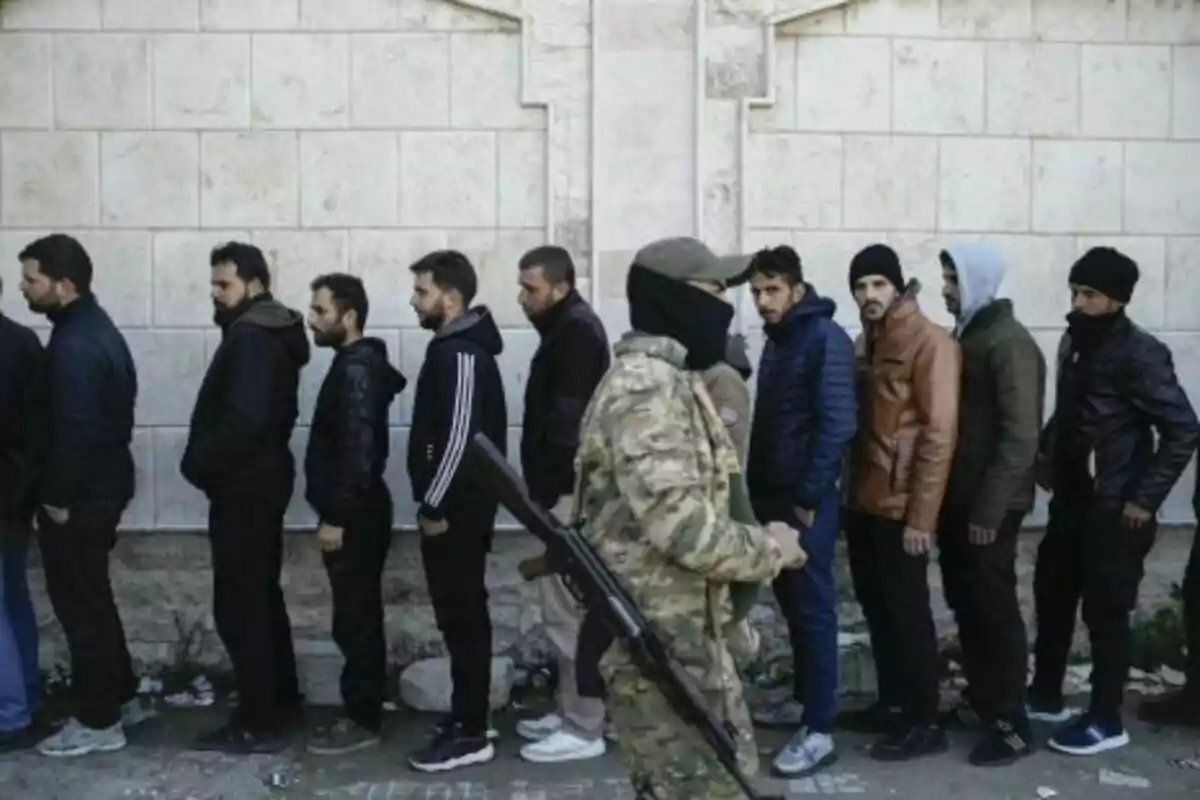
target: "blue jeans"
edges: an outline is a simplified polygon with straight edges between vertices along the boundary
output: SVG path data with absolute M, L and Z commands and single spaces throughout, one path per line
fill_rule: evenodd
M 802 531 L 801 544 L 809 559 L 803 568 L 783 571 L 773 583 L 774 592 L 787 621 L 794 659 L 795 698 L 804 705 L 803 724 L 816 733 L 832 733 L 835 718 L 838 685 L 837 600 L 834 572 L 834 564 L 841 512 L 839 494 L 835 491 L 825 496 L 816 512 L 813 528 Z M 783 503 L 772 516 L 763 522 L 778 520 L 800 528 L 794 510 Z
M 29 536 L 22 534 L 0 535 L 0 731 L 20 730 L 30 724 L 37 709 L 40 694 L 38 664 L 38 631 L 35 613 L 30 597 L 26 573 L 26 557 L 29 545 Z

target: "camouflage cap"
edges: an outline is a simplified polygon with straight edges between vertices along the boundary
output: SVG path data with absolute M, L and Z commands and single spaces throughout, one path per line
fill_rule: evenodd
M 640 249 L 634 257 L 635 264 L 668 278 L 680 281 L 700 281 L 715 282 L 729 287 L 743 282 L 753 256 L 749 255 L 718 256 L 704 243 L 692 237 L 674 237 L 657 240 Z

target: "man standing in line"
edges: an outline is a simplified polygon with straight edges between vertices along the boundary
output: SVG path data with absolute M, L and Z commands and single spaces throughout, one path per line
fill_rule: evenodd
M 1194 532 L 1192 545 L 1184 576 L 1182 588 L 1187 660 L 1185 666 L 1186 684 L 1181 689 L 1143 702 L 1138 713 L 1139 719 L 1156 725 L 1190 727 L 1200 729 L 1200 534 Z M 1196 484 L 1192 500 L 1194 515 L 1200 521 L 1200 468 L 1196 472 Z
M 839 480 L 844 457 L 856 430 L 855 365 L 853 342 L 833 318 L 837 304 L 820 296 L 804 279 L 800 257 L 791 247 L 783 246 L 757 253 L 750 267 L 750 284 L 767 339 L 759 368 L 757 397 L 751 436 L 748 482 L 755 513 L 761 522 L 781 521 L 800 530 L 808 560 L 803 568 L 784 570 L 774 583 L 775 595 L 787 619 L 794 657 L 794 697 L 755 718 L 760 724 L 796 726 L 800 729 L 774 759 L 774 771 L 788 777 L 806 777 L 837 761 L 832 738 L 838 679 L 837 617 L 834 566 L 837 537 L 841 527 Z
M 135 493 L 134 463 L 130 448 L 138 386 L 136 369 L 125 340 L 91 290 L 94 265 L 78 240 L 63 234 L 53 234 L 29 244 L 18 256 L 23 268 L 22 291 L 31 310 L 46 315 L 55 326 L 46 351 L 49 411 L 46 447 L 37 495 L 37 519 L 47 590 L 70 650 L 74 713 L 65 726 L 38 746 L 45 756 L 73 756 L 118 750 L 126 745 L 123 727 L 144 719 L 123 627 L 112 593 L 108 562 L 121 516 Z
M 308 323 L 317 347 L 331 347 L 337 352 L 317 397 L 305 460 L 306 498 L 319 519 L 317 535 L 333 596 L 332 635 L 345 659 L 340 682 L 344 711 L 331 726 L 315 731 L 308 743 L 308 751 L 320 755 L 341 755 L 380 743 L 386 676 L 386 647 L 381 579 L 391 539 L 394 503 L 383 477 L 390 451 L 389 406 L 407 382 L 390 363 L 385 341 L 363 335 L 370 305 L 360 278 L 337 272 L 320 276 L 313 281 Z
M 1092 651 L 1091 702 L 1087 712 L 1052 736 L 1049 747 L 1065 754 L 1087 756 L 1122 747 L 1130 741 L 1120 713 L 1131 657 L 1130 619 L 1157 528 L 1156 512 L 1192 457 L 1200 437 L 1196 415 L 1177 379 L 1170 351 L 1161 341 L 1128 320 L 1125 311 L 1139 276 L 1137 264 L 1114 248 L 1100 247 L 1089 250 L 1073 266 L 1068 277 L 1073 307 L 1060 345 L 1055 412 L 1043 435 L 1039 480 L 1052 494 L 1047 531 L 1039 548 L 1034 580 L 1036 620 L 1035 676 L 1029 690 L 1030 716 L 1048 721 L 1066 721 L 1071 714 L 1064 706 L 1062 685 L 1080 599 Z
M 958 707 L 945 715 L 951 725 L 988 728 L 970 755 L 970 762 L 983 767 L 1010 764 L 1031 752 L 1031 735 L 1024 699 L 1027 670 L 1027 638 L 1016 591 L 1016 542 L 1024 516 L 1033 508 L 1035 496 L 1035 464 L 1042 421 L 1046 376 L 1046 362 L 1033 336 L 1014 316 L 1011 300 L 995 299 L 1007 269 L 999 253 L 987 244 L 962 244 L 940 253 L 945 304 L 957 321 L 955 332 L 962 354 L 958 438 L 938 529 L 939 561 L 947 603 L 954 611 L 968 684 Z
M 459 472 L 465 450 L 474 435 L 482 432 L 504 453 L 506 444 L 507 414 L 503 384 L 496 360 L 504 345 L 493 317 L 485 306 L 470 307 L 477 290 L 476 272 L 461 252 L 446 250 L 429 253 L 410 267 L 415 282 L 411 303 L 423 328 L 433 331 L 417 381 L 407 459 L 413 494 L 419 504 L 417 520 L 421 535 L 422 560 L 435 617 L 449 653 L 453 686 L 451 716 L 438 729 L 431 743 L 408 759 L 412 768 L 424 772 L 442 772 L 489 761 L 495 756 L 488 728 L 492 646 L 492 632 L 485 585 L 486 563 L 493 536 L 497 503 L 474 490 Z
M 922 313 L 916 299 L 919 283 L 905 283 L 896 253 L 883 244 L 866 247 L 851 261 L 849 282 L 865 328 L 857 343 L 859 425 L 846 483 L 849 513 L 846 528 L 852 580 L 868 626 L 879 685 L 879 702 L 856 716 L 847 715 L 848 724 L 885 734 L 870 750 L 878 760 L 902 761 L 944 751 L 948 741 L 938 720 L 939 660 L 928 585 L 928 564 L 955 445 L 958 425 L 960 349 L 951 336 Z
M 198 392 L 181 467 L 182 475 L 210 501 L 208 528 L 212 553 L 214 589 L 213 610 L 215 624 L 232 662 L 241 702 L 230 721 L 199 741 L 198 748 L 233 753 L 275 752 L 286 746 L 285 728 L 302 709 L 289 619 L 280 585 L 283 553 L 283 518 L 294 488 L 295 466 L 289 444 L 298 413 L 298 376 L 311 355 L 302 315 L 272 298 L 270 270 L 259 247 L 232 241 L 213 250 L 210 259 L 214 320 L 223 335 Z
M 35 745 L 35 719 L 40 697 L 38 662 L 38 626 L 27 583 L 26 559 L 31 538 L 31 525 L 36 506 L 36 484 L 45 437 L 44 425 L 47 402 L 45 391 L 45 354 L 37 333 L 0 313 L 0 752 L 23 749 Z
M 610 365 L 609 343 L 600 319 L 575 289 L 575 268 L 569 253 L 559 246 L 543 246 L 527 252 L 519 262 L 519 304 L 540 335 L 541 342 L 533 357 L 526 386 L 521 447 L 522 472 L 533 499 L 569 525 L 575 489 L 574 457 L 578 448 L 581 418 L 594 390 Z M 582 610 L 560 577 L 552 572 L 545 554 L 520 564 L 523 575 L 530 579 L 539 577 L 545 630 L 558 662 L 558 712 L 517 723 L 517 733 L 532 742 L 521 749 L 523 759 L 537 763 L 553 763 L 598 757 L 607 751 L 604 738 L 605 706 L 602 693 L 590 696 L 580 693 L 576 670 L 588 672 L 582 685 L 593 686 L 598 675 L 598 660 L 577 665 L 576 658 Z

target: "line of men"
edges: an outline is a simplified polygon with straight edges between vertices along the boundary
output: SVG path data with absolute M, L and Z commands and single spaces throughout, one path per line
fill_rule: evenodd
M 1061 347 L 1056 408 L 1044 426 L 1045 359 L 1000 292 L 1004 261 L 987 245 L 952 246 L 941 254 L 945 301 L 958 323 L 949 333 L 923 315 L 895 253 L 881 244 L 864 249 L 851 261 L 848 284 L 865 326 L 857 344 L 832 320 L 837 306 L 805 281 L 799 256 L 788 246 L 723 260 L 692 238 L 654 242 L 638 254 L 627 281 L 633 332 L 611 349 L 597 315 L 574 289 L 574 265 L 561 247 L 535 248 L 518 265 L 521 305 L 541 336 L 526 388 L 520 462 L 534 498 L 568 522 L 605 521 L 599 540 L 631 524 L 655 544 L 639 561 L 621 553 L 630 583 L 685 637 L 703 641 L 710 607 L 683 602 L 696 586 L 725 585 L 731 615 L 718 638 L 732 658 L 752 656 L 756 637 L 744 620 L 759 584 L 769 579 L 787 619 L 795 656 L 795 696 L 756 715 L 757 722 L 798 729 L 772 763 L 780 775 L 807 776 L 835 762 L 834 725 L 880 733 L 873 755 L 900 761 L 946 749 L 946 725 L 981 727 L 973 764 L 1009 764 L 1031 750 L 1030 718 L 1068 723 L 1050 741 L 1061 752 L 1090 755 L 1128 742 L 1119 711 L 1129 660 L 1129 618 L 1155 531 L 1155 513 L 1195 450 L 1200 430 L 1164 345 L 1124 316 L 1139 274 L 1133 261 L 1109 247 L 1089 251 L 1070 270 L 1071 312 Z M 134 491 L 130 439 L 138 379 L 125 340 L 95 300 L 89 256 L 73 238 L 55 233 L 20 253 L 25 300 L 55 325 L 44 354 L 35 334 L 0 316 L 0 483 L 5 611 L 0 617 L 0 744 L 17 748 L 37 739 L 36 631 L 23 574 L 28 522 L 35 514 L 51 602 L 68 638 L 75 716 L 37 746 L 49 756 L 119 750 L 127 727 L 145 718 L 107 574 L 116 526 Z M 241 701 L 228 722 L 197 745 L 227 752 L 269 752 L 282 748 L 303 707 L 281 586 L 283 516 L 296 476 L 289 444 L 297 416 L 299 373 L 310 358 L 303 316 L 270 296 L 271 272 L 257 247 L 234 242 L 214 249 L 210 261 L 214 319 L 223 335 L 198 394 L 180 470 L 209 499 L 216 627 L 232 661 Z M 408 460 L 430 598 L 452 662 L 452 710 L 410 765 L 441 772 L 494 758 L 488 715 L 491 633 L 484 578 L 497 507 L 459 475 L 467 440 L 480 430 L 503 448 L 507 415 L 497 359 L 503 340 L 486 306 L 473 306 L 477 275 L 462 253 L 438 250 L 412 265 L 414 311 L 432 336 L 415 390 Z M 392 500 L 382 475 L 388 458 L 388 408 L 406 385 L 380 340 L 365 335 L 369 301 L 357 277 L 330 273 L 315 280 L 307 321 L 315 343 L 337 351 L 317 399 L 304 467 L 334 601 L 333 636 L 345 656 L 342 716 L 308 737 L 313 752 L 344 754 L 379 742 L 386 662 L 380 583 L 390 539 Z M 519 725 L 529 762 L 565 761 L 604 754 L 606 706 L 635 779 L 652 793 L 689 780 L 711 797 L 720 779 L 614 654 L 607 631 L 579 607 L 543 557 L 520 565 L 540 585 L 548 636 L 560 666 L 557 712 Z M 880 678 L 878 703 L 837 719 L 836 537 L 843 528 Z M 1033 502 L 1035 480 L 1054 494 L 1035 578 L 1037 675 L 1026 688 L 1026 633 L 1015 596 L 1016 535 Z M 958 707 L 939 715 L 937 646 L 930 609 L 926 562 L 936 540 L 947 598 L 958 624 L 968 684 Z M 1191 646 L 1188 688 L 1142 711 L 1157 722 L 1200 722 L 1200 559 L 1194 551 L 1185 580 Z M 768 335 L 751 410 L 744 345 L 728 335 L 733 313 L 725 292 L 748 282 Z M 1095 660 L 1091 708 L 1073 722 L 1062 696 L 1063 673 L 1081 600 Z M 721 658 L 722 701 L 752 765 L 753 739 L 734 667 Z M 706 527 L 695 530 L 680 510 L 705 486 Z M 683 573 L 669 579 L 656 561 L 665 558 Z M 701 449 L 683 459 L 666 441 Z M 712 487 L 704 469 L 727 476 Z

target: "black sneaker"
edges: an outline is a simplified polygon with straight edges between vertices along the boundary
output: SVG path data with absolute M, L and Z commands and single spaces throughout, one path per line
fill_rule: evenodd
M 318 755 L 341 755 L 365 749 L 381 743 L 381 736 L 379 731 L 367 728 L 347 718 L 343 717 L 336 720 L 331 726 L 315 730 L 309 741 L 306 749 L 310 753 Z
M 431 773 L 445 772 L 473 765 L 483 764 L 492 761 L 495 755 L 494 745 L 485 737 L 467 737 L 462 735 L 460 726 L 455 726 L 438 734 L 427 747 L 410 757 L 409 763 L 412 768 L 420 772 Z
M 944 731 L 939 725 L 920 725 L 908 727 L 904 730 L 885 736 L 870 747 L 869 753 L 875 760 L 889 762 L 906 761 L 929 755 L 945 752 L 948 748 L 948 741 Z
M 837 718 L 838 728 L 852 732 L 885 735 L 895 733 L 903 727 L 901 708 L 885 706 L 880 700 L 863 709 L 843 712 Z
M 446 734 L 455 724 L 453 717 L 448 714 L 438 720 L 433 727 L 432 734 L 434 737 Z M 496 741 L 499 737 L 498 730 L 491 725 L 490 720 L 486 734 L 488 741 Z
M 283 751 L 288 745 L 288 738 L 275 732 L 251 732 L 235 722 L 231 722 L 200 738 L 193 747 L 194 750 L 216 752 L 241 755 L 258 754 L 271 754 Z
M 995 720 L 988 728 L 982 739 L 970 753 L 968 759 L 972 765 L 981 767 L 1008 766 L 1032 752 L 1031 737 L 1028 724 L 1014 724 L 1005 720 Z
M 1200 691 L 1190 691 L 1186 689 L 1166 694 L 1156 698 L 1144 700 L 1139 707 L 1137 715 L 1140 720 L 1157 726 L 1200 728 Z

